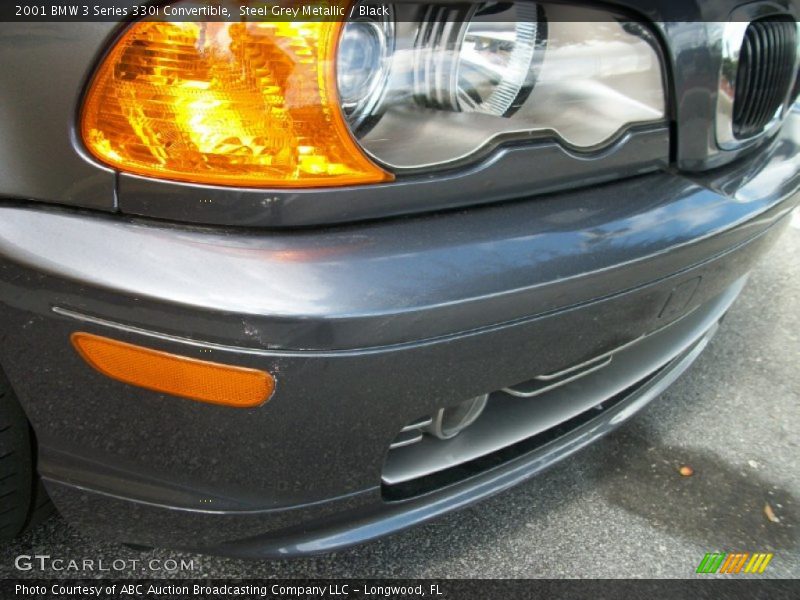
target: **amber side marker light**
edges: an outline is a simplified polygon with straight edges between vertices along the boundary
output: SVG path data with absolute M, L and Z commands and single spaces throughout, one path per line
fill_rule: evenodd
M 90 83 L 80 115 L 81 136 L 88 150 L 100 161 L 124 172 L 155 178 L 234 187 L 314 187 L 365 184 L 393 180 L 392 176 L 369 160 L 351 136 L 341 108 L 337 90 L 335 61 L 341 22 L 177 22 L 143 21 L 130 24 L 106 55 Z
M 264 371 L 215 363 L 154 350 L 83 332 L 72 333 L 71 341 L 78 354 L 92 367 L 109 378 L 146 389 L 209 403 L 245 408 L 257 406 L 267 401 L 274 390 L 274 378 Z

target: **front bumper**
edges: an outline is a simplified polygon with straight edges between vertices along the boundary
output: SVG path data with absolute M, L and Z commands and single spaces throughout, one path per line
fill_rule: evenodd
M 39 469 L 55 503 L 68 520 L 89 533 L 135 543 L 250 556 L 278 556 L 327 551 L 399 530 L 510 486 L 582 446 L 631 415 L 687 367 L 735 295 L 751 266 L 777 236 L 800 188 L 800 115 L 792 114 L 771 146 L 755 157 L 699 179 L 663 172 L 585 190 L 448 213 L 312 231 L 268 232 L 189 228 L 125 218 L 9 204 L 0 205 L 0 360 L 30 418 L 40 443 Z M 382 484 L 387 448 L 403 425 L 435 409 L 575 365 L 685 320 L 701 314 L 688 345 L 666 363 L 639 365 L 649 376 L 632 380 L 605 410 L 546 440 L 451 481 L 395 497 Z M 277 391 L 269 403 L 254 409 L 233 409 L 171 398 L 108 380 L 90 369 L 70 348 L 69 335 L 78 329 L 196 358 L 265 369 L 276 375 Z

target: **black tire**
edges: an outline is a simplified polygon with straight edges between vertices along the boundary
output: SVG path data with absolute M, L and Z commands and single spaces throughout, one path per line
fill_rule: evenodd
M 55 511 L 35 470 L 35 456 L 36 450 L 33 432 L 21 406 L 2 371 L 0 369 L 0 541 L 9 541 L 30 527 L 36 525 Z

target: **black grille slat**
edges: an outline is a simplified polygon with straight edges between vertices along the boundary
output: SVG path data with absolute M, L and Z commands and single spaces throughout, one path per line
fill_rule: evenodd
M 736 84 L 736 98 L 741 99 L 750 98 L 755 86 L 754 77 L 757 71 L 751 68 L 750 61 L 754 53 L 751 39 L 745 38 L 740 55 L 740 61 Z M 734 122 L 746 122 L 749 117 L 748 114 L 752 108 L 753 103 L 748 103 L 743 100 L 734 102 Z
M 765 23 L 759 23 L 762 33 L 762 38 L 765 45 L 765 50 L 767 69 L 767 73 L 764 93 L 759 104 L 759 114 L 766 117 L 769 113 L 769 108 L 776 105 L 774 100 L 775 92 L 778 83 L 778 66 L 775 61 L 779 59 L 777 41 L 773 33 L 779 28 L 768 27 Z M 774 116 L 774 109 L 772 113 Z
M 759 131 L 766 125 L 770 117 L 767 116 L 768 99 L 770 94 L 770 88 L 773 83 L 773 72 L 774 59 L 771 55 L 772 45 L 768 38 L 768 29 L 762 21 L 755 24 L 755 34 L 758 41 L 759 55 L 761 59 L 758 69 L 759 74 L 757 88 L 759 92 L 756 97 L 755 107 L 753 111 L 753 121 L 755 129 Z
M 747 28 L 740 53 L 733 113 L 733 134 L 740 139 L 749 138 L 762 132 L 786 100 L 795 78 L 797 43 L 797 30 L 794 20 L 788 19 L 767 19 L 755 21 Z
M 757 81 L 756 88 L 758 92 L 755 98 L 752 114 L 752 119 L 754 123 L 758 124 L 763 117 L 765 100 L 768 94 L 769 76 L 769 71 L 771 64 L 769 53 L 770 46 L 764 38 L 764 33 L 762 25 L 757 23 L 754 28 L 753 34 L 756 41 L 757 55 L 760 59 L 757 69 L 758 76 Z
M 757 68 L 756 57 L 760 57 L 762 53 L 762 48 L 759 38 L 755 35 L 746 37 L 751 53 L 748 57 L 748 61 L 750 68 L 749 76 L 751 83 L 750 95 L 746 98 L 741 98 L 740 102 L 745 112 L 742 123 L 752 123 L 757 113 L 757 105 L 763 77 L 763 69 Z
M 769 94 L 765 97 L 764 110 L 768 112 L 771 107 L 775 107 L 771 112 L 770 118 L 785 100 L 791 81 L 782 82 L 786 79 L 782 77 L 781 54 L 780 50 L 785 39 L 783 35 L 783 27 L 765 28 L 769 37 L 770 49 L 769 55 L 770 75 Z

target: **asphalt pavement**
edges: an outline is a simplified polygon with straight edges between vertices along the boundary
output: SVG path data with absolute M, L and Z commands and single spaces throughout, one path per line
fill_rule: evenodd
M 691 577 L 705 553 L 717 551 L 774 552 L 774 556 L 763 576 L 800 578 L 800 275 L 800 212 L 795 211 L 790 227 L 769 254 L 765 256 L 705 353 L 677 383 L 616 432 L 521 486 L 439 520 L 363 546 L 322 557 L 281 561 L 244 561 L 159 550 L 139 552 L 109 541 L 89 539 L 56 516 L 0 551 L 0 576 L 73 577 L 383 577 L 550 577 Z M 17 556 L 41 554 L 73 561 L 94 560 L 95 570 L 17 570 L 14 565 Z M 118 559 L 156 565 L 158 570 L 96 571 L 100 558 L 107 565 Z M 678 473 L 682 465 L 694 472 L 689 478 Z

